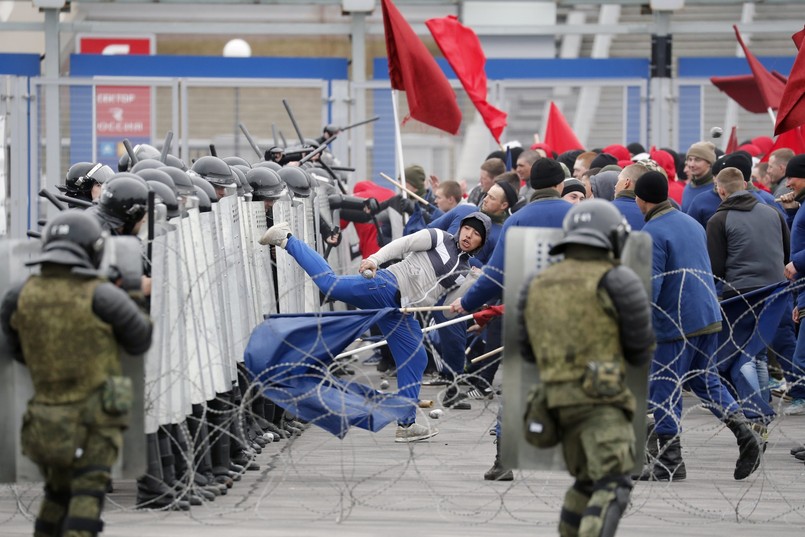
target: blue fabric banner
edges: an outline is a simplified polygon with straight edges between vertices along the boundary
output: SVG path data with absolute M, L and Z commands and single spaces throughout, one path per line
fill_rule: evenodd
M 274 315 L 269 317 L 253 331 L 245 352 L 245 364 L 266 397 L 303 420 L 317 425 L 342 439 L 352 425 L 375 432 L 392 422 L 406 417 L 416 402 L 402 396 L 381 393 L 366 385 L 345 381 L 331 374 L 328 369 L 334 358 L 371 326 L 396 309 L 387 309 Z

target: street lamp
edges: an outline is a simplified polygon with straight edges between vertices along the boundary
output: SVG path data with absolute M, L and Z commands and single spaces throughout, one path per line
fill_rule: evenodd
M 226 43 L 223 50 L 223 56 L 229 58 L 246 58 L 251 57 L 251 46 L 244 40 L 239 38 L 235 38 Z M 235 119 L 233 132 L 234 136 L 234 155 L 239 156 L 239 112 L 240 90 L 239 86 L 235 86 L 235 96 L 234 113 Z

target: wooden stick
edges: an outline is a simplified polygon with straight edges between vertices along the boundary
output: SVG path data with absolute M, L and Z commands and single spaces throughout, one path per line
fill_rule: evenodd
M 439 311 L 447 311 L 451 309 L 451 306 L 437 306 L 415 307 L 408 307 L 400 308 L 400 311 L 404 313 L 420 312 Z
M 382 341 L 338 354 L 333 358 L 336 360 L 355 354 L 382 346 L 387 344 L 387 340 L 382 340 Z M 422 329 L 423 334 L 447 326 L 472 319 L 472 313 L 464 316 L 455 318 L 436 325 L 425 327 L 427 328 Z
M 471 360 L 471 363 L 476 363 L 487 359 L 500 353 L 503 349 L 502 345 L 501 347 L 498 348 L 486 353 Z
M 381 172 L 380 175 L 385 179 L 406 192 L 413 198 L 425 205 L 429 206 L 431 204 L 423 198 L 418 195 L 410 190 L 405 186 L 387 175 Z

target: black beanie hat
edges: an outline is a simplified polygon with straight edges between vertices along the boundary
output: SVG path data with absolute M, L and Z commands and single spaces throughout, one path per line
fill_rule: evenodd
M 586 197 L 587 193 L 585 185 L 580 181 L 573 178 L 569 178 L 564 181 L 563 186 L 563 190 L 561 195 L 564 196 L 571 192 L 579 192 Z
M 466 225 L 472 228 L 477 231 L 480 235 L 482 239 L 482 244 L 485 244 L 486 240 L 486 229 L 483 223 L 477 218 L 465 218 L 461 223 L 462 226 Z
M 660 203 L 668 199 L 668 181 L 666 177 L 659 172 L 653 171 L 649 171 L 638 178 L 636 182 L 634 191 L 636 196 L 645 201 L 651 203 Z
M 738 151 L 723 156 L 717 159 L 712 166 L 712 173 L 715 177 L 722 169 L 729 167 L 737 168 L 743 175 L 745 181 L 751 181 L 752 165 L 752 157 L 746 152 L 742 151 Z
M 616 157 L 608 153 L 601 153 L 592 160 L 589 169 L 602 168 L 610 164 L 617 165 L 618 161 Z
M 805 178 L 805 154 L 799 154 L 801 155 L 796 155 L 790 159 L 786 167 L 786 177 L 793 178 Z
M 633 156 L 642 153 L 646 153 L 646 150 L 644 146 L 638 142 L 632 142 L 626 146 L 632 155 Z
M 500 180 L 495 182 L 503 191 L 510 210 L 514 208 L 518 200 L 518 195 L 513 186 L 504 180 Z
M 530 185 L 535 190 L 553 187 L 563 182 L 565 178 L 565 173 L 560 163 L 555 160 L 547 158 L 541 158 L 534 163 L 531 169 L 530 176 Z

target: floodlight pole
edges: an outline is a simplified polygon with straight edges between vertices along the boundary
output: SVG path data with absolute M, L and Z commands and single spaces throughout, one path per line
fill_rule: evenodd
M 669 31 L 670 27 L 671 11 L 659 10 L 654 12 L 656 33 L 651 36 L 652 52 L 651 57 L 649 93 L 650 97 L 649 136 L 649 145 L 654 145 L 658 147 L 674 147 L 678 144 L 672 142 L 673 126 L 673 110 L 672 103 L 674 99 L 672 80 L 672 36 Z

